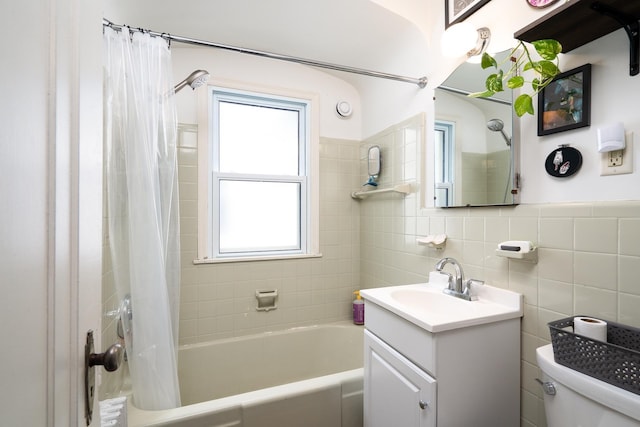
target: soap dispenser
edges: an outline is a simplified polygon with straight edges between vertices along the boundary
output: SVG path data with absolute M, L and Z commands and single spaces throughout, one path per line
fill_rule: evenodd
M 354 324 L 359 325 L 364 325 L 364 309 L 365 305 L 362 299 L 359 290 L 352 293 L 357 296 L 353 303 L 353 320 Z

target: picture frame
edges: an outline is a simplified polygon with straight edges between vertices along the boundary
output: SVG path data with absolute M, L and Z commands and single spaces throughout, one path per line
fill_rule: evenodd
M 538 95 L 538 136 L 542 136 L 579 128 L 590 126 L 591 94 L 591 64 L 586 64 L 574 69 L 558 74 Z
M 456 23 L 463 21 L 489 2 L 491 0 L 445 0 L 445 29 Z

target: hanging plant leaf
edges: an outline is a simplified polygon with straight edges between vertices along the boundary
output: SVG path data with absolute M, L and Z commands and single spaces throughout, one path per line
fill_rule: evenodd
M 551 79 L 561 72 L 558 67 L 554 62 L 548 61 L 540 61 L 539 64 L 541 70 L 540 73 L 543 76 L 543 80 L 547 80 Z
M 481 66 L 484 70 L 490 67 L 494 67 L 497 68 L 497 62 L 492 56 L 485 52 L 484 52 L 482 56 L 481 62 Z
M 485 81 L 486 91 L 469 94 L 470 97 L 491 97 L 496 93 L 504 90 L 504 83 L 510 89 L 523 88 L 526 82 L 524 72 L 534 72 L 535 76 L 530 83 L 534 94 L 520 94 L 512 106 L 519 117 L 527 113 L 534 114 L 534 110 L 532 97 L 538 93 L 560 73 L 558 56 L 562 50 L 562 46 L 557 40 L 546 39 L 531 42 L 541 60 L 534 60 L 526 43 L 520 41 L 509 53 L 503 63 L 498 63 L 495 58 L 486 52 L 482 54 L 481 67 L 485 69 L 495 67 L 498 71 L 488 76 Z M 509 66 L 504 72 L 500 67 L 508 62 Z
M 522 87 L 524 85 L 525 79 L 521 76 L 514 76 L 507 81 L 507 87 L 511 89 L 514 89 Z
M 514 109 L 518 117 L 522 117 L 526 113 L 533 115 L 534 113 L 533 101 L 531 96 L 527 94 L 523 94 L 518 97 L 514 103 Z
M 490 91 L 496 92 L 500 92 L 504 90 L 502 81 L 503 75 L 503 71 L 501 70 L 495 74 L 491 74 L 486 80 L 486 89 Z
M 548 60 L 555 60 L 562 50 L 562 46 L 557 40 L 549 39 L 544 39 L 542 40 L 533 41 L 532 44 L 537 52 L 543 59 Z
M 538 78 L 534 78 L 531 83 L 532 89 L 537 92 L 539 90 L 540 84 L 541 83 L 539 79 Z
M 523 68 L 523 71 L 527 71 L 532 69 L 542 76 L 542 80 L 555 77 L 559 73 L 559 69 L 555 63 L 547 60 L 542 60 L 544 61 L 532 62 L 527 63 Z

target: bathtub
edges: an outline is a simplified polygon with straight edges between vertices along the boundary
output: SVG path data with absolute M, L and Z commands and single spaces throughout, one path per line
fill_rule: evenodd
M 363 355 L 363 327 L 346 323 L 334 323 L 322 325 L 296 328 L 198 344 L 181 346 L 179 353 L 179 373 L 182 407 L 168 410 L 148 411 L 137 409 L 130 402 L 128 406 L 129 426 L 229 427 L 233 426 L 254 427 L 362 427 Z

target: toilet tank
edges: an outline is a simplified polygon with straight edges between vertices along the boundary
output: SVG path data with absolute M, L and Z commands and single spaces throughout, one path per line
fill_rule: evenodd
M 537 348 L 537 362 L 543 373 L 542 381 L 551 383 L 553 387 L 545 387 L 544 401 L 546 417 L 548 427 L 640 427 L 640 395 L 622 389 L 558 364 L 554 360 L 552 344 Z M 555 394 L 548 393 L 550 388 L 555 390 Z

